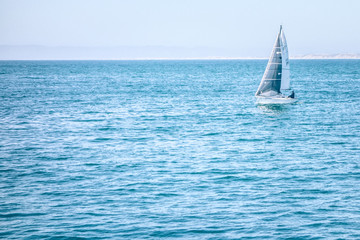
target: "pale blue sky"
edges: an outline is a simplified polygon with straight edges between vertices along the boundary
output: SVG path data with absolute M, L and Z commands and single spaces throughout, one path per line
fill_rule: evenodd
M 290 55 L 312 54 L 360 53 L 360 0 L 305 0 L 301 1 L 277 0 L 141 0 L 0 0 L 0 45 L 28 45 L 94 47 L 135 46 L 157 46 L 195 48 L 199 47 L 223 49 L 236 52 L 241 57 L 265 57 L 269 54 L 280 24 L 283 24 L 288 41 Z

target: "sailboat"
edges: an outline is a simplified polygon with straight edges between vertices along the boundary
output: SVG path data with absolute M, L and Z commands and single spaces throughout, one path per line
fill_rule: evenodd
M 280 26 L 280 30 L 278 34 L 272 51 L 264 74 L 257 91 L 255 95 L 257 99 L 257 104 L 274 104 L 293 103 L 297 101 L 294 91 L 288 96 L 284 95 L 281 91 L 290 90 L 290 71 L 288 51 L 286 39 L 281 24 Z

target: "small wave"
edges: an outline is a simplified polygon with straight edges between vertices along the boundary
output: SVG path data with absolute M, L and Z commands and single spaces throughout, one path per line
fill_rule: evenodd
M 98 129 L 100 131 L 114 131 L 117 129 L 113 127 L 103 127 Z
M 70 121 L 74 122 L 101 122 L 105 120 L 103 119 L 77 119 L 73 120 Z
M 158 193 L 160 194 L 156 194 L 156 196 L 161 197 L 172 197 L 181 196 L 179 194 L 173 193 Z
M 219 135 L 222 133 L 214 132 L 212 133 L 207 133 L 202 136 L 214 136 Z
M 140 142 L 147 141 L 153 138 L 145 137 L 137 137 L 139 138 L 133 137 L 135 138 L 123 138 L 121 139 L 125 141 L 136 142 Z
M 28 76 L 24 77 L 20 77 L 23 79 L 35 79 L 33 80 L 40 79 L 45 79 L 45 77 L 39 77 L 35 76 L 37 77 L 33 76 Z
M 241 138 L 237 139 L 237 141 L 244 142 L 259 142 L 264 140 L 265 139 L 253 138 Z
M 101 138 L 96 138 L 91 142 L 101 142 L 113 140 L 113 138 L 99 137 Z
M 9 213 L 7 214 L 0 214 L 0 218 L 10 218 L 23 217 L 27 217 L 38 216 L 47 215 L 43 213 Z

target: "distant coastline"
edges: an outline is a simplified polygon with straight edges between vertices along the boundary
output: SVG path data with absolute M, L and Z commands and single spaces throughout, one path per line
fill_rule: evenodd
M 86 47 L 52 46 L 22 46 L 0 45 L 0 60 L 264 60 L 269 58 L 267 54 L 260 57 L 249 57 L 249 55 L 260 55 L 259 53 L 245 52 L 238 50 L 204 47 L 178 47 L 156 46 L 146 46 L 142 47 L 130 46 L 108 47 Z M 360 53 L 338 53 L 336 54 L 316 54 L 296 55 L 290 56 L 290 59 L 360 59 Z
M 307 55 L 299 56 L 289 57 L 292 59 L 360 59 L 360 54 L 309 54 Z

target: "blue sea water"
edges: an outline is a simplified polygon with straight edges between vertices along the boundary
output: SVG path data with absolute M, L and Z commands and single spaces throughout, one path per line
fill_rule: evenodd
M 232 239 L 360 239 L 360 60 L 291 60 L 292 85 L 299 100 L 298 104 L 263 107 L 255 105 L 254 95 L 266 65 L 266 60 L 199 60 L 195 61 L 0 61 L 0 238 L 11 239 Z

